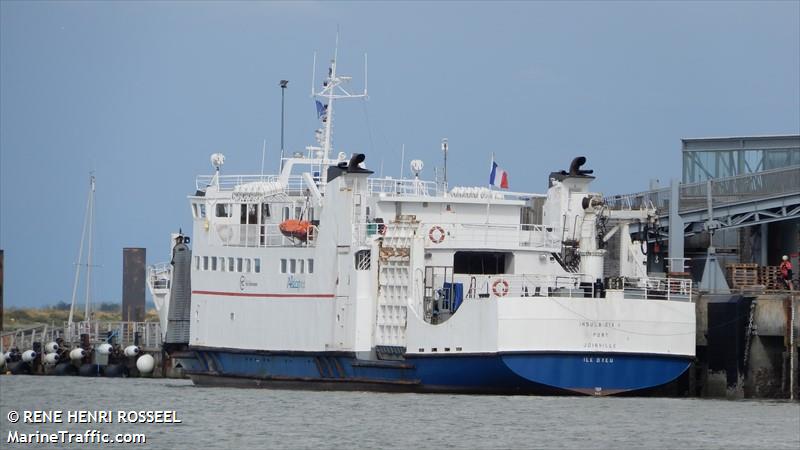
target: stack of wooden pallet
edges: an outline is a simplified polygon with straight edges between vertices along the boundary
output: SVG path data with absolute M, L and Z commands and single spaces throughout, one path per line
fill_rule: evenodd
M 760 285 L 759 268 L 758 264 L 750 263 L 743 263 L 739 264 L 731 264 L 727 266 L 729 285 L 733 288 L 753 287 L 752 286 Z
M 771 290 L 776 290 L 783 289 L 784 287 L 780 277 L 780 266 L 764 266 L 760 268 L 759 273 L 760 283 L 765 285 L 766 289 Z

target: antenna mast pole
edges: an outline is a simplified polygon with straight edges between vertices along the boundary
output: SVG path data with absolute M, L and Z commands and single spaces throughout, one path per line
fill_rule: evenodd
M 334 108 L 334 102 L 336 99 L 357 98 L 366 97 L 366 81 L 364 92 L 359 94 L 352 94 L 342 86 L 351 80 L 351 76 L 341 76 L 337 72 L 339 34 L 337 30 L 334 55 L 321 91 L 315 92 L 312 85 L 312 96 L 325 99 L 326 104 L 322 105 L 318 100 L 319 115 L 324 124 L 324 131 L 320 129 L 318 133 L 322 136 L 318 139 L 322 152 L 322 164 L 326 167 L 331 158 L 332 144 L 332 132 Z M 321 173 L 321 184 L 325 183 L 326 175 Z M 366 58 L 365 60 L 365 74 L 366 72 Z
M 282 172 L 283 167 L 284 149 L 284 115 L 285 95 L 285 91 L 288 84 L 288 80 L 280 80 L 281 94 L 281 150 L 280 171 Z
M 444 155 L 444 176 L 443 174 L 444 182 L 444 189 L 446 193 L 448 188 L 447 177 L 447 164 L 448 144 L 448 140 L 447 138 L 443 138 L 441 143 L 441 147 Z

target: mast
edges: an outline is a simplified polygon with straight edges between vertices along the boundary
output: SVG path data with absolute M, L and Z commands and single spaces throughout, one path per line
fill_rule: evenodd
M 90 179 L 89 224 L 87 261 L 85 299 L 85 310 L 84 321 L 90 321 L 91 305 L 91 279 L 93 251 L 93 235 L 94 211 L 95 177 L 91 174 Z
M 357 94 L 352 94 L 344 88 L 344 84 L 351 81 L 352 77 L 339 75 L 337 71 L 338 48 L 339 36 L 337 31 L 334 56 L 329 67 L 327 76 L 324 81 L 322 89 L 317 92 L 312 92 L 312 96 L 323 99 L 325 101 L 318 113 L 324 124 L 324 130 L 317 134 L 323 137 L 319 139 L 322 150 L 322 160 L 325 161 L 331 159 L 332 143 L 332 136 L 334 105 L 334 101 L 338 99 L 357 98 L 366 98 L 366 81 L 364 92 Z M 323 176 L 320 182 L 324 184 L 327 177 Z M 365 76 L 366 74 L 366 54 L 365 56 Z M 327 168 L 327 163 L 323 165 Z
M 94 220 L 94 205 L 95 177 L 90 174 L 90 189 L 87 201 L 82 231 L 78 256 L 75 265 L 75 273 L 72 292 L 70 311 L 68 318 L 69 330 L 73 322 L 81 266 L 83 259 L 83 252 L 86 239 L 87 227 L 89 228 L 89 243 L 87 269 L 87 280 L 85 320 L 88 320 L 89 306 L 89 289 L 92 252 L 92 224 Z

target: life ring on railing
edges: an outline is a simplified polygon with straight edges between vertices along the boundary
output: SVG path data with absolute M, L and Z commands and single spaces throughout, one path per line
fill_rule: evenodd
M 442 227 L 437 225 L 432 227 L 429 231 L 429 238 L 433 243 L 438 244 L 444 241 L 446 235 L 445 231 Z
M 500 297 L 504 297 L 508 295 L 509 291 L 509 284 L 506 280 L 502 279 L 496 279 L 492 285 L 492 290 L 495 296 Z

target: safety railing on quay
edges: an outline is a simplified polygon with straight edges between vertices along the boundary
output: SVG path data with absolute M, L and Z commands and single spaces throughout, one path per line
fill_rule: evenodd
M 113 338 L 114 342 L 123 346 L 132 345 L 138 340 L 138 344 L 142 349 L 152 351 L 161 350 L 161 327 L 159 322 L 90 321 L 80 321 L 82 322 L 65 323 L 63 327 L 48 325 L 42 325 L 6 332 L 0 335 L 0 348 L 5 351 L 16 348 L 22 351 L 33 349 L 33 342 L 39 342 L 43 346 L 49 342 L 56 341 L 60 338 L 64 340 L 64 343 L 72 347 L 80 345 L 82 341 L 82 335 L 88 335 L 90 344 L 106 342 Z
M 162 338 L 160 322 L 135 322 L 113 321 L 83 321 L 64 324 L 64 330 L 65 341 L 73 346 L 81 344 L 82 335 L 88 335 L 90 343 L 97 343 L 106 342 L 112 339 L 122 346 L 137 345 L 144 350 L 156 351 L 161 349 Z

